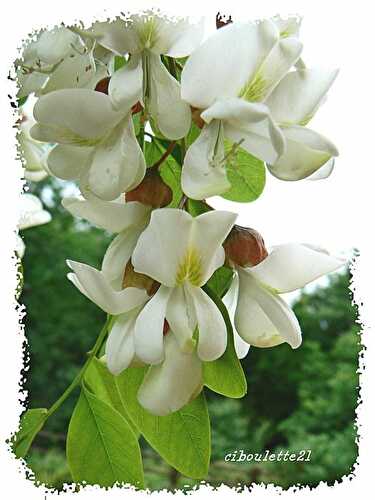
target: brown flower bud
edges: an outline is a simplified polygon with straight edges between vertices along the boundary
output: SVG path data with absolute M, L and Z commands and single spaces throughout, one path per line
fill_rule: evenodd
M 153 295 L 157 291 L 161 284 L 159 283 L 148 276 L 140 273 L 136 273 L 130 259 L 126 265 L 123 278 L 122 287 L 124 289 L 129 287 L 133 287 L 146 290 L 149 296 Z
M 172 191 L 169 186 L 166 185 L 162 179 L 157 169 L 149 168 L 142 182 L 134 189 L 125 194 L 125 198 L 127 202 L 132 201 L 137 201 L 155 208 L 165 207 L 172 201 L 173 195 Z
M 95 91 L 103 93 L 108 95 L 108 90 L 110 79 L 110 77 L 105 77 L 96 84 Z
M 242 267 L 255 266 L 265 259 L 268 255 L 263 238 L 256 230 L 235 225 L 226 239 L 223 245 L 225 251 L 226 257 L 229 261 Z

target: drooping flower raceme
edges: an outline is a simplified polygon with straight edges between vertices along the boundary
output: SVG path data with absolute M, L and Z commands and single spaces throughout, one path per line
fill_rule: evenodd
M 337 269 L 344 265 L 346 261 L 334 257 L 309 245 L 295 244 L 284 244 L 273 248 L 270 254 L 260 263 L 252 267 L 235 266 L 239 281 L 234 280 L 232 293 L 238 295 L 235 317 L 235 325 L 238 333 L 246 343 L 258 347 L 272 347 L 284 342 L 288 343 L 294 348 L 298 348 L 302 341 L 300 325 L 291 307 L 278 295 L 297 290 L 320 277 Z M 238 291 L 234 290 L 238 287 Z
M 151 115 L 161 132 L 170 139 L 177 139 L 186 135 L 190 127 L 191 119 L 191 114 L 189 106 L 181 100 L 179 83 L 171 74 L 161 61 L 161 54 L 174 58 L 187 57 L 199 44 L 203 35 L 203 22 L 193 24 L 183 19 L 173 22 L 153 14 L 131 16 L 127 21 L 119 19 L 111 23 L 96 23 L 93 28 L 93 32 L 97 37 L 98 43 L 120 55 L 130 54 L 130 60 L 119 70 L 112 75 L 109 86 L 109 93 L 116 107 L 129 109 L 139 101 Z
M 87 89 L 65 89 L 49 93 L 39 99 L 34 108 L 34 117 L 37 123 L 32 128 L 30 132 L 33 138 L 40 141 L 58 143 L 47 157 L 48 167 L 55 176 L 68 180 L 79 180 L 81 192 L 87 197 L 93 196 L 106 200 L 114 200 L 123 193 L 137 186 L 143 179 L 146 169 L 143 153 L 136 139 L 131 115 L 128 110 L 115 110 L 107 94 Z
M 210 298 L 201 288 L 215 271 L 224 263 L 225 255 L 222 244 L 234 223 L 236 215 L 228 212 L 214 211 L 206 213 L 194 218 L 185 211 L 165 208 L 153 211 L 149 225 L 140 237 L 132 257 L 132 261 L 135 271 L 146 275 L 161 283 L 160 288 L 140 313 L 135 330 L 135 342 L 140 356 L 146 363 L 157 364 L 163 360 L 163 326 L 166 319 L 183 352 L 192 352 L 195 347 L 194 333 L 197 326 L 199 330 L 197 352 L 199 358 L 205 361 L 211 361 L 221 356 L 225 350 L 227 342 L 226 326 L 220 312 Z

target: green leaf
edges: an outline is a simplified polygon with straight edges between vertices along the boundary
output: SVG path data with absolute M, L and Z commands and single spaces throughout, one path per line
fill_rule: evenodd
M 197 139 L 201 132 L 201 130 L 193 121 L 189 132 L 186 138 L 186 145 L 189 146 Z
M 210 457 L 210 426 L 206 402 L 203 393 L 196 398 L 190 403 L 178 411 L 166 416 L 160 417 L 150 414 L 138 403 L 137 396 L 138 389 L 142 382 L 147 368 L 127 368 L 117 379 L 118 385 L 124 396 L 129 414 L 140 431 L 149 443 L 167 463 L 186 476 L 197 479 L 203 478 L 207 475 Z
M 236 354 L 235 350 L 232 325 L 226 308 L 220 298 L 213 291 L 209 286 L 205 285 L 203 289 L 215 303 L 219 309 L 227 326 L 227 335 L 228 337 L 226 350 L 221 357 L 214 361 L 203 363 L 203 374 L 204 384 L 213 391 L 228 397 L 235 398 L 241 398 L 247 393 L 247 385 L 246 378 L 239 360 Z
M 97 358 L 93 358 L 85 374 L 85 383 L 94 395 L 117 410 L 127 421 L 138 439 L 139 433 L 128 414 L 123 397 L 116 383 L 116 377 L 111 374 L 105 364 Z
M 220 298 L 224 296 L 230 287 L 233 279 L 233 271 L 230 267 L 223 266 L 216 270 L 207 283 L 208 287 Z
M 143 487 L 143 472 L 141 455 L 138 441 L 129 425 L 120 413 L 91 393 L 83 385 L 78 402 L 73 412 L 69 426 L 67 440 L 67 454 L 68 464 L 74 481 L 109 487 L 116 483 L 129 483 L 138 487 Z
M 227 200 L 239 202 L 250 202 L 256 200 L 262 193 L 265 185 L 266 175 L 264 163 L 250 154 L 242 148 L 238 147 L 235 152 L 230 158 L 226 166 L 228 179 L 231 184 L 231 188 L 221 196 Z M 225 149 L 227 154 L 231 151 L 232 144 L 226 141 Z
M 204 202 L 199 200 L 194 200 L 189 198 L 187 204 L 187 208 L 189 213 L 194 217 L 196 217 L 204 213 L 208 212 L 212 210 L 213 209 Z
M 170 208 L 177 208 L 183 195 L 181 188 L 181 168 L 172 157 L 168 157 L 161 166 L 159 170 L 160 175 L 164 182 L 171 188 L 173 195 L 172 202 L 167 206 Z
M 29 409 L 22 415 L 20 423 L 20 430 L 16 434 L 12 440 L 13 450 L 17 458 L 23 458 L 27 454 L 32 442 L 37 434 L 43 426 L 47 416 L 47 409 L 43 408 L 38 408 L 36 409 Z
M 120 56 L 116 55 L 114 59 L 114 71 L 116 71 L 123 67 L 126 63 L 126 59 L 122 56 Z

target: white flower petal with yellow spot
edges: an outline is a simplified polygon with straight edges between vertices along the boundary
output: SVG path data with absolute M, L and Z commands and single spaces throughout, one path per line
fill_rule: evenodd
M 225 255 L 222 244 L 232 227 L 236 218 L 235 214 L 222 211 L 211 211 L 194 218 L 184 210 L 166 209 L 153 210 L 149 226 L 140 236 L 132 257 L 132 261 L 135 271 L 149 276 L 161 283 L 161 287 L 144 309 L 137 320 L 135 340 L 138 347 L 142 346 L 143 355 L 139 357 L 150 364 L 159 364 L 163 358 L 163 332 L 164 318 L 171 322 L 172 329 L 182 351 L 187 353 L 195 351 L 195 341 L 193 336 L 197 326 L 199 331 L 197 353 L 201 360 L 210 361 L 218 358 L 225 352 L 227 338 L 225 322 L 216 306 L 201 288 L 216 270 L 224 263 Z

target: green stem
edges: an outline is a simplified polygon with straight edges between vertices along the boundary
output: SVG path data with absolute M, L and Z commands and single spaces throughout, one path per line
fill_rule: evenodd
M 89 353 L 89 355 L 85 363 L 79 372 L 64 392 L 50 408 L 47 413 L 45 420 L 51 416 L 62 404 L 69 396 L 74 389 L 80 384 L 83 378 L 85 373 L 93 359 L 99 351 L 110 327 L 114 319 L 115 318 L 109 315 L 92 349 Z

